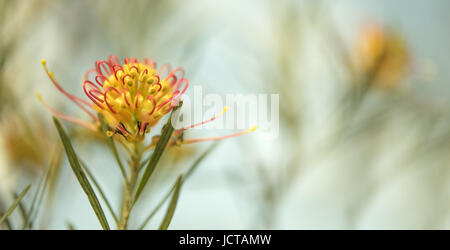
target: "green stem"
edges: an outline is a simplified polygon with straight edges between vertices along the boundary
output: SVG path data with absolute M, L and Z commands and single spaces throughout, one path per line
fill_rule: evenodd
M 135 143 L 131 157 L 130 164 L 130 173 L 129 178 L 125 186 L 125 190 L 124 197 L 122 205 L 122 210 L 120 222 L 118 230 L 126 230 L 128 226 L 128 222 L 132 207 L 132 200 L 136 185 L 139 174 L 139 167 L 141 163 L 142 156 L 142 152 L 140 143 Z

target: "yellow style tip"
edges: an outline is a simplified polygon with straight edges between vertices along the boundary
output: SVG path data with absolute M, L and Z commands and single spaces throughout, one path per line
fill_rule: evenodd
M 227 106 L 225 106 L 220 114 L 215 117 L 217 118 L 221 116 L 228 111 L 229 107 Z
M 40 93 L 36 93 L 36 96 L 39 102 L 47 108 L 49 108 L 49 107 L 48 105 L 42 97 Z
M 42 58 L 41 63 L 46 73 L 47 72 L 48 74 L 48 68 L 47 70 L 46 63 L 47 63 L 45 59 L 43 59 Z
M 258 126 L 254 126 L 247 131 L 250 132 L 254 131 L 258 129 Z
M 45 106 L 48 107 L 48 105 L 42 97 L 40 93 L 36 93 L 36 96 L 39 102 Z

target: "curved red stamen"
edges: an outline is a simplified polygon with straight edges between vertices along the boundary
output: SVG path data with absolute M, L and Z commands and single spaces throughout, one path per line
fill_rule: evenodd
M 152 76 L 155 78 L 157 78 L 157 82 L 156 80 L 154 83 L 153 82 L 151 86 L 158 85 L 159 87 L 160 88 L 156 91 L 158 92 L 162 89 L 162 85 L 160 83 L 160 77 L 157 75 Z
M 154 112 L 156 108 L 156 103 L 157 105 L 155 97 L 152 95 L 148 95 L 145 100 L 146 101 L 150 98 L 152 102 L 153 106 L 152 111 L 148 114 L 151 115 L 154 113 Z
M 95 81 L 101 86 L 99 87 L 103 87 L 103 82 L 104 82 L 109 79 L 103 75 L 98 75 L 95 77 Z M 103 78 L 103 81 L 100 81 L 97 79 L 102 78 Z
M 147 64 L 151 66 L 154 64 L 154 60 L 153 62 L 152 58 L 148 58 L 147 60 Z
M 181 95 L 183 95 L 186 91 L 189 86 L 189 80 L 185 78 L 181 79 L 175 88 L 177 90 L 183 82 L 186 82 L 184 87 L 180 94 Z
M 123 98 L 125 101 L 128 107 L 129 105 L 130 107 L 130 104 L 126 96 L 127 91 L 124 87 L 122 90 L 123 94 Z
M 180 81 L 180 85 L 184 80 L 186 82 L 185 86 L 182 91 L 178 90 L 176 90 L 173 94 L 172 98 L 177 101 L 174 102 L 169 110 L 173 108 L 177 105 L 178 101 L 179 98 L 184 94 L 187 89 L 189 85 L 189 83 L 188 79 L 184 78 Z M 178 85 L 177 88 L 179 87 Z
M 120 62 L 116 55 L 112 54 L 111 56 L 110 54 L 109 60 L 110 64 L 114 67 L 115 66 L 120 65 Z
M 92 86 L 98 90 L 99 92 L 100 90 L 96 85 L 91 82 L 87 80 L 85 81 L 84 81 L 83 85 L 83 89 L 87 97 L 96 105 L 100 108 L 103 109 L 105 109 L 102 105 L 95 100 L 95 98 L 94 98 L 89 94 L 91 94 L 88 90 L 87 92 L 86 86 L 87 88 L 86 84 L 88 84 Z
M 135 108 L 138 108 L 139 107 L 138 103 L 139 105 L 138 99 L 139 101 L 139 97 L 141 94 L 139 91 L 136 95 L 135 100 Z
M 170 86 L 173 87 L 175 84 L 176 86 L 177 81 L 177 77 L 175 75 L 171 75 L 170 79 L 171 79 L 173 80 L 170 82 Z M 168 78 L 166 77 L 166 80 L 170 78 Z
M 155 75 L 152 77 L 157 78 L 157 81 L 154 83 L 160 83 L 160 79 L 159 75 Z
M 156 91 L 158 92 L 162 89 L 162 85 L 158 82 L 154 83 L 150 86 L 158 85 L 159 87 L 160 88 Z
M 120 92 L 116 89 L 113 87 L 109 87 L 105 90 L 104 95 L 104 99 L 106 104 L 112 113 L 116 114 L 117 113 L 111 106 L 108 102 L 107 98 L 107 94 L 110 90 L 114 90 L 120 97 Z
M 90 95 L 86 90 L 85 92 L 89 99 L 91 99 L 92 102 L 100 108 L 102 109 L 106 109 L 91 96 Z
M 109 87 L 104 91 L 106 92 L 110 90 L 114 90 L 120 97 L 120 93 L 116 88 L 109 86 L 111 87 Z
M 125 79 L 127 76 L 131 78 L 133 81 L 133 77 L 132 79 L 131 75 L 127 74 L 123 76 L 122 79 L 123 84 L 125 85 Z
M 169 75 L 164 79 L 167 80 L 173 76 L 177 75 L 176 74 L 176 73 L 181 72 L 181 75 L 177 78 L 179 79 L 183 79 L 185 74 L 184 69 L 180 67 L 177 68 L 171 72 L 170 71 Z
M 121 65 L 113 65 L 112 68 L 114 72 L 114 75 L 115 77 L 117 81 L 118 79 L 117 73 L 122 70 L 123 72 L 123 69 Z M 120 68 L 116 70 L 116 67 Z
M 165 63 L 165 64 L 162 65 L 158 72 L 159 73 L 157 74 L 162 76 L 162 74 L 167 68 L 168 73 L 171 72 L 171 68 L 170 64 Z
M 95 68 L 91 68 L 93 69 L 89 69 L 88 72 L 87 70 L 84 76 L 84 80 L 89 80 L 89 75 L 92 73 L 96 73 L 96 69 Z
M 96 61 L 95 64 L 97 72 L 100 75 L 106 75 L 101 71 L 104 70 L 107 76 L 111 75 L 113 71 L 111 66 L 108 61 L 103 60 L 99 60 L 101 61 Z
M 102 90 L 96 85 L 92 82 L 88 80 L 85 80 L 83 84 L 83 87 L 85 84 L 89 84 L 92 88 L 99 90 L 100 91 Z
M 131 57 L 126 57 L 124 60 L 125 64 L 139 63 L 139 60 L 135 58 Z
M 173 109 L 178 103 L 179 99 L 181 95 L 180 91 L 178 90 L 173 93 L 171 106 L 169 110 Z
M 158 110 L 157 108 L 158 111 L 163 107 L 170 102 L 171 102 L 174 100 L 176 99 L 174 98 L 178 98 L 179 90 L 178 90 L 170 97 L 172 98 L 170 98 L 158 106 Z M 171 103 L 171 108 L 174 108 L 172 107 L 176 106 L 177 100 L 174 106 L 173 102 L 172 105 Z
M 130 72 L 131 70 L 131 69 L 135 68 L 138 73 L 139 73 L 139 70 L 137 66 L 134 65 L 130 67 Z
M 116 72 L 120 70 L 123 70 L 123 67 L 120 65 L 113 65 L 112 68 L 114 72 Z M 120 69 L 116 70 L 116 68 L 117 67 Z
M 176 105 L 171 105 L 168 109 L 164 111 L 163 115 L 164 115 L 170 112 Z
M 88 91 L 91 96 L 92 97 L 99 101 L 99 102 L 103 103 L 104 101 L 94 94 L 95 93 L 101 95 L 105 94 L 104 93 L 100 91 L 95 89 L 92 89 Z

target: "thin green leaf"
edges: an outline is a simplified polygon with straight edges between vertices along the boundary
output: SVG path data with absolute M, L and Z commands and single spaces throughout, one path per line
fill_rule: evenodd
M 34 213 L 35 211 L 36 205 L 40 196 L 42 188 L 45 182 L 46 177 L 48 174 L 50 166 L 48 166 L 45 172 L 46 173 L 43 173 L 41 178 L 40 179 L 37 187 L 33 196 L 33 198 L 31 204 L 27 213 L 27 218 L 28 216 L 27 222 L 24 226 L 23 229 L 24 229 L 30 226 L 31 221 L 30 219 Z
M 20 202 L 30 189 L 31 185 L 28 185 L 18 196 L 16 200 L 14 202 L 10 207 L 0 219 L 0 225 L 7 219 L 9 215 L 13 212 Z
M 207 156 L 216 148 L 219 143 L 220 142 L 215 142 L 212 146 L 203 153 L 191 166 L 186 173 L 184 178 L 183 179 L 183 184 L 187 179 L 194 171 Z M 143 223 L 139 228 L 141 230 L 145 228 L 145 227 L 148 223 L 159 210 L 163 205 L 169 198 L 172 193 L 175 189 L 175 187 L 176 183 L 175 183 L 165 196 L 161 200 L 158 204 L 146 218 Z
M 139 228 L 139 230 L 143 230 L 148 223 L 159 210 L 168 199 L 172 193 L 175 189 L 176 185 L 177 182 L 175 182 L 171 189 L 169 191 L 152 211 L 147 217 L 144 221 L 143 223 Z
M 111 204 L 104 193 L 103 190 L 85 163 L 80 159 L 79 160 L 81 165 L 83 169 L 86 173 L 87 175 L 98 191 L 100 195 L 106 204 L 116 224 L 118 225 L 119 223 L 118 217 L 116 215 L 113 209 Z
M 185 177 L 183 181 L 189 177 L 197 168 L 204 159 L 218 146 L 220 142 L 215 142 L 212 146 L 205 151 L 192 165 L 188 170 L 185 175 Z
M 21 200 L 18 205 L 19 211 L 23 221 L 23 227 L 24 229 L 27 224 L 28 226 L 28 216 L 25 208 Z M 14 198 L 17 199 L 18 197 L 18 195 L 16 194 L 14 194 Z
M 146 185 L 148 181 L 155 169 L 162 155 L 165 150 L 174 130 L 174 128 L 171 123 L 172 117 L 174 113 L 181 105 L 181 104 L 174 108 L 167 122 L 163 127 L 161 136 L 152 154 L 149 162 L 145 170 L 141 179 L 134 198 L 133 204 L 136 202 Z
M 6 218 L 4 223 L 7 229 L 9 230 L 13 230 L 12 224 L 11 223 L 8 218 Z M 1 226 L 0 228 L 1 230 Z
M 93 209 L 103 229 L 109 230 L 110 228 L 102 208 L 99 201 L 82 168 L 80 165 L 78 158 L 73 148 L 69 138 L 63 128 L 59 121 L 54 117 L 53 119 L 63 144 L 71 167 L 81 186 L 83 190 L 86 194 Z
M 56 150 L 45 172 L 40 181 L 38 188 L 35 193 L 33 199 L 32 204 L 27 214 L 27 223 L 24 224 L 23 229 L 29 228 L 31 229 L 39 213 L 39 209 L 41 208 L 42 200 L 43 202 L 45 192 L 49 183 L 52 171 L 56 166 L 59 162 L 60 152 Z
M 51 162 L 51 166 L 49 170 L 48 175 L 43 188 L 40 199 L 39 198 L 38 203 L 34 217 L 29 217 L 30 229 L 33 229 L 33 226 L 37 224 L 38 215 L 41 222 L 39 226 L 42 228 L 46 228 L 49 222 L 53 216 L 53 208 L 52 204 L 54 200 L 56 191 L 59 174 L 61 169 L 62 161 L 64 153 L 63 148 L 61 144 L 57 144 Z M 43 215 L 39 215 L 42 209 Z
M 103 117 L 100 113 L 98 116 L 101 124 L 101 129 L 103 133 L 104 138 L 112 152 L 116 161 L 119 166 L 120 170 L 125 181 L 126 183 L 127 178 L 127 174 L 125 169 L 122 163 L 121 162 L 118 152 L 113 139 L 112 137 L 107 135 L 107 132 L 108 126 L 105 122 Z
M 151 156 L 148 157 L 144 160 L 142 161 L 139 167 L 139 171 L 140 170 L 146 165 L 147 165 L 150 160 Z
M 174 193 L 169 204 L 169 206 L 165 215 L 159 228 L 159 230 L 167 230 L 173 217 L 177 204 L 179 196 L 180 188 L 181 190 L 182 180 L 183 180 L 182 175 L 180 175 L 177 180 L 175 184 L 175 188 Z

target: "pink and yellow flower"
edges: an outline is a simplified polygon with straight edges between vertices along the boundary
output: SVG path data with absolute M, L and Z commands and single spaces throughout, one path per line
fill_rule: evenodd
M 87 122 L 61 113 L 43 102 L 39 95 L 38 97 L 53 114 L 61 118 L 80 125 L 95 131 L 99 129 L 100 122 L 96 113 L 101 113 L 109 127 L 108 135 L 120 134 L 128 141 L 138 141 L 143 139 L 145 135 L 163 116 L 171 111 L 178 103 L 181 97 L 186 91 L 189 86 L 189 80 L 184 77 L 184 70 L 180 68 L 172 69 L 169 64 L 163 64 L 158 70 L 156 62 L 151 59 L 140 60 L 133 58 L 125 58 L 123 65 L 115 55 L 111 55 L 108 60 L 100 60 L 95 62 L 95 68 L 86 71 L 82 85 L 85 94 L 90 101 L 74 96 L 63 89 L 54 76 L 52 72 L 47 69 L 46 60 L 41 60 L 45 71 L 56 88 L 91 117 L 94 122 Z M 233 135 L 220 137 L 195 139 L 183 143 L 190 143 L 208 140 L 217 140 L 241 135 L 257 129 L 253 128 Z M 223 113 L 206 121 L 175 131 L 174 136 L 180 135 L 185 130 L 214 120 L 225 112 L 225 107 Z

